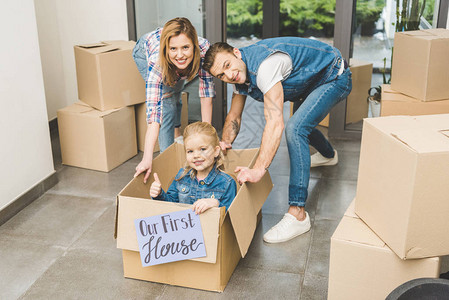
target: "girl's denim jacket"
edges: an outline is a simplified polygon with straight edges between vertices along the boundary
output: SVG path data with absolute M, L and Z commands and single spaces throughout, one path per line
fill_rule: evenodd
M 214 167 L 205 179 L 197 181 L 196 177 L 192 178 L 190 176 L 192 169 L 183 177 L 178 181 L 179 177 L 184 173 L 184 168 L 181 168 L 166 193 L 162 189 L 160 195 L 154 198 L 156 200 L 193 204 L 196 200 L 204 198 L 216 198 L 219 202 L 219 207 L 225 206 L 227 210 L 235 197 L 237 188 L 235 180 L 229 175 L 221 171 L 214 166 Z

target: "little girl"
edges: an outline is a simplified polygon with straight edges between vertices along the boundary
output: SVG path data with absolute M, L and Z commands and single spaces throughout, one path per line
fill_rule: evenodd
M 224 206 L 228 209 L 236 194 L 236 184 L 233 178 L 229 175 L 220 170 L 223 168 L 222 160 L 223 156 L 219 143 L 218 136 L 214 127 L 208 123 L 204 122 L 197 122 L 187 126 L 184 131 L 183 137 L 186 154 L 186 162 L 184 168 L 180 169 L 169 189 L 165 193 L 161 188 L 161 184 L 156 172 L 154 175 L 154 181 L 150 188 L 150 195 L 153 199 L 174 202 L 193 204 L 193 210 L 197 215 L 213 207 L 220 207 Z

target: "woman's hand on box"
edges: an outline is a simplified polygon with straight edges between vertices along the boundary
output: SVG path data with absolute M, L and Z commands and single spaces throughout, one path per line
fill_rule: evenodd
M 158 177 L 157 173 L 154 173 L 154 181 L 151 186 L 150 189 L 150 195 L 153 199 L 154 198 L 160 195 L 161 191 L 161 183 Z
M 202 213 L 213 207 L 217 207 L 219 206 L 219 202 L 217 199 L 213 198 L 202 198 L 204 199 L 199 199 L 193 204 L 193 208 L 192 209 L 197 215 Z
M 142 160 L 137 166 L 136 168 L 136 172 L 134 175 L 134 177 L 136 177 L 142 173 L 146 172 L 145 173 L 144 178 L 144 183 L 146 183 L 151 173 L 152 167 L 152 161 L 146 161 Z

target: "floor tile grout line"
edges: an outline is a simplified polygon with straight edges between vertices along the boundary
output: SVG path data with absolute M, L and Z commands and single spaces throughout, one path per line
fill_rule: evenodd
M 321 191 L 322 185 L 323 185 L 321 179 L 318 183 L 316 199 L 316 204 L 314 212 L 313 227 L 312 227 L 309 247 L 307 253 L 307 257 L 304 268 L 304 275 L 301 281 L 300 286 L 301 287 L 300 291 L 300 295 L 299 300 L 300 298 L 301 300 L 303 291 L 305 278 L 308 269 L 312 246 L 315 232 L 316 224 L 316 218 L 318 206 L 318 202 L 320 198 Z

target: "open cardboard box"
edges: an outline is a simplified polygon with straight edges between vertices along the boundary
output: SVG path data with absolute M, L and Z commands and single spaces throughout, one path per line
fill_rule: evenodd
M 328 299 L 356 299 L 385 299 L 387 295 L 399 285 L 410 280 L 423 277 L 438 278 L 440 271 L 440 258 L 437 257 L 402 261 L 355 213 L 353 200 L 331 238 Z
M 445 114 L 449 113 L 449 99 L 442 100 L 436 101 L 430 101 L 425 102 L 401 93 L 392 89 L 390 85 L 386 84 L 382 85 L 381 102 L 381 116 L 400 115 L 418 115 L 441 114 Z
M 449 211 L 449 114 L 439 114 L 437 115 L 411 116 L 394 116 L 365 119 L 363 127 L 359 166 L 355 208 L 357 214 L 401 259 L 409 259 L 449 255 L 449 236 L 447 232 Z
M 145 83 L 132 57 L 132 53 L 135 43 L 134 41 L 106 41 L 103 42 L 85 45 L 78 45 L 74 46 L 78 92 L 78 98 L 93 107 L 101 111 L 123 107 L 145 102 Z
M 134 224 L 135 219 L 188 209 L 191 205 L 153 200 L 149 199 L 149 191 L 153 178 L 152 173 L 147 184 L 143 184 L 143 174 L 135 178 L 117 195 L 117 208 L 115 236 L 117 240 L 117 248 L 122 249 L 124 272 L 125 277 L 213 291 L 223 291 L 241 257 L 245 257 L 260 218 L 261 209 L 273 186 L 268 171 L 258 183 L 246 183 L 239 187 L 235 198 L 227 213 L 224 207 L 211 209 L 200 215 L 207 256 L 206 257 L 180 261 L 146 267 L 142 267 Z M 152 172 L 157 172 L 165 191 L 185 161 L 185 153 L 183 145 L 175 143 L 154 159 Z M 243 150 L 228 150 L 225 160 L 225 171 L 232 175 L 236 166 L 253 166 L 258 154 L 258 149 L 245 149 Z

